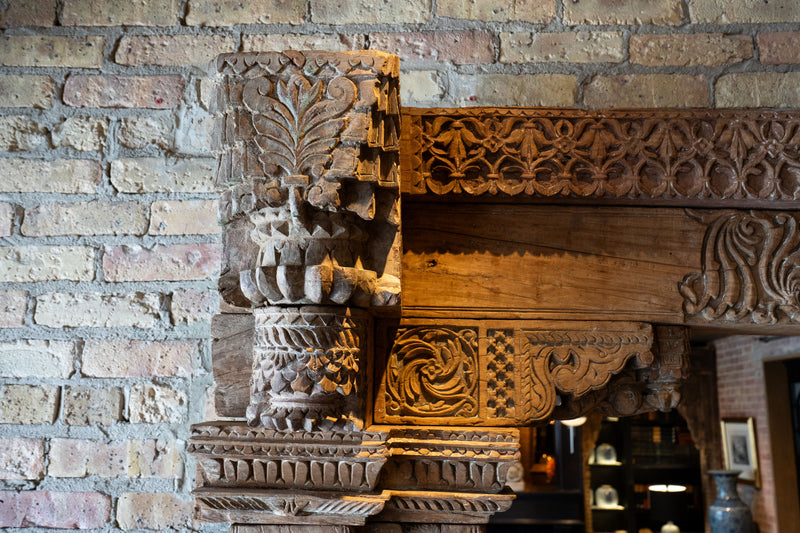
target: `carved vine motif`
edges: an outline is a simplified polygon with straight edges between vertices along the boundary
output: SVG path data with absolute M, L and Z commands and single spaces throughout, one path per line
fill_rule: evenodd
M 478 411 L 477 386 L 479 376 L 477 354 L 477 330 L 468 328 L 462 329 L 417 327 L 399 329 L 390 358 L 386 374 L 387 413 L 391 414 L 427 417 L 434 416 L 475 416 Z
M 800 197 L 800 122 L 790 114 L 731 111 L 660 111 L 637 112 L 627 111 L 533 110 L 492 108 L 406 111 L 403 141 L 403 164 L 407 179 L 403 191 L 413 194 L 497 194 L 554 197 L 687 201 L 708 199 L 790 201 Z
M 751 321 L 757 324 L 800 323 L 800 235 L 797 215 L 790 213 L 725 211 L 691 214 L 707 226 L 702 255 L 702 271 L 688 274 L 678 286 L 684 300 L 684 312 L 692 319 L 706 321 Z

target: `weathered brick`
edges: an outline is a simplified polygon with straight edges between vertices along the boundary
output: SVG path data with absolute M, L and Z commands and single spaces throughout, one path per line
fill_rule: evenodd
M 105 378 L 122 377 L 188 377 L 194 375 L 195 368 L 199 368 L 199 349 L 197 341 L 174 341 L 170 340 L 150 341 L 123 339 L 113 339 L 107 340 L 87 339 L 83 350 L 81 373 L 86 376 Z
M 35 149 L 42 145 L 46 146 L 47 138 L 47 129 L 43 127 L 35 121 L 23 116 L 8 115 L 0 117 L 0 151 L 26 151 Z
M 51 477 L 64 478 L 80 478 L 95 475 L 105 478 L 123 477 L 127 471 L 128 444 L 124 442 L 105 442 L 76 439 L 64 439 L 58 438 L 50 440 L 49 461 L 47 475 Z
M 52 133 L 53 143 L 57 146 L 68 146 L 81 151 L 94 151 L 102 149 L 105 143 L 108 127 L 108 120 L 103 118 L 85 117 L 73 117 L 67 119 L 62 123 L 55 127 Z
M 185 393 L 168 386 L 160 385 L 138 384 L 131 387 L 129 401 L 129 417 L 131 423 L 181 423 L 185 421 L 187 401 Z
M 740 62 L 752 57 L 753 53 L 752 39 L 748 36 L 740 35 L 726 35 L 718 33 L 709 33 L 705 34 L 648 34 L 632 35 L 629 43 L 630 63 L 652 66 L 672 65 L 679 66 L 702 66 L 711 67 Z
M 26 211 L 21 229 L 22 234 L 28 236 L 83 235 L 122 235 L 126 234 L 143 235 L 146 231 L 148 220 L 146 205 L 135 202 L 113 202 L 93 201 L 81 203 L 41 205 Z
M 121 122 L 117 135 L 117 141 L 123 146 L 134 149 L 140 149 L 151 145 L 166 149 L 172 145 L 174 119 L 171 115 L 167 115 L 162 112 L 155 116 L 125 118 Z
M 49 293 L 38 296 L 34 316 L 34 323 L 41 325 L 60 328 L 65 326 L 74 327 L 86 326 L 91 327 L 126 327 L 149 328 L 155 327 L 160 322 L 160 298 L 158 294 L 133 293 L 122 295 L 116 295 L 92 293 Z
M 568 25 L 589 24 L 631 25 L 649 24 L 676 25 L 681 23 L 683 18 L 682 4 L 681 0 L 666 0 L 655 2 L 651 0 L 631 0 L 624 2 L 617 0 L 581 0 L 577 2 L 569 1 L 564 3 L 563 21 Z
M 219 244 L 180 244 L 166 246 L 158 245 L 150 249 L 133 246 L 113 246 L 107 247 L 103 256 L 103 268 L 106 281 L 152 281 L 159 280 L 170 281 L 207 279 L 215 276 L 218 271 L 221 254 Z
M 408 0 L 400 2 L 386 2 L 382 0 L 311 0 L 311 16 L 312 22 L 326 24 L 369 23 L 388 23 L 392 24 L 407 23 L 424 23 L 429 21 L 431 17 L 431 0 Z
M 455 88 L 454 95 L 459 105 L 504 106 L 574 106 L 578 91 L 577 78 L 571 75 L 555 74 L 522 75 L 500 74 L 469 74 L 456 76 L 451 86 Z
M 172 294 L 170 312 L 171 320 L 174 325 L 185 324 L 192 324 L 198 322 L 208 322 L 218 307 L 218 295 L 216 291 L 200 291 L 189 289 L 175 290 Z M 0 302 L 2 297 L 2 293 L 0 293 Z
M 28 377 L 37 377 L 41 378 L 54 377 L 67 378 L 72 375 L 76 353 L 76 348 L 74 342 L 64 341 L 36 340 L 16 340 L 16 341 L 0 343 L 0 377 L 11 377 L 15 378 Z
M 800 107 L 800 72 L 779 73 L 775 72 L 764 72 L 760 73 L 742 73 L 722 75 L 716 82 L 715 93 L 716 107 L 762 107 L 793 108 Z
M 52 107 L 52 100 L 55 88 L 54 80 L 48 76 L 30 75 L 10 75 L 0 75 L 0 107 L 25 108 L 23 107 L 46 108 Z
M 703 76 L 651 74 L 641 75 L 609 76 L 596 76 L 584 90 L 584 102 L 588 108 L 633 107 L 705 107 L 709 105 L 708 85 Z
M 741 0 L 692 0 L 688 4 L 691 23 L 714 23 L 718 24 L 739 23 L 800 22 L 800 4 L 793 0 L 773 0 L 753 2 Z
M 188 200 L 184 201 L 155 201 L 151 206 L 150 226 L 148 233 L 152 235 L 215 234 L 220 232 L 220 228 L 217 222 L 217 201 L 209 200 Z
M 60 391 L 58 386 L 42 385 L 27 385 L 5 384 L 0 392 L 0 423 L 17 424 L 49 424 L 54 422 L 57 417 Z
M 0 192 L 46 192 L 70 194 L 95 193 L 102 178 L 101 167 L 98 161 L 76 160 L 42 161 L 4 158 L 0 158 Z
M 170 479 L 181 478 L 183 471 L 183 464 L 178 446 L 176 441 L 155 440 L 138 441 L 129 441 L 128 446 L 127 476 L 133 478 L 163 478 Z
M 75 107 L 126 108 L 140 108 L 163 109 L 175 107 L 182 99 L 185 82 L 181 76 L 129 76 L 73 75 L 68 77 L 64 86 L 63 99 L 66 104 Z
M 237 0 L 189 0 L 189 8 L 186 19 L 187 25 L 224 26 L 239 24 L 277 24 L 281 23 L 300 24 L 304 21 L 306 9 L 304 0 L 254 0 L 247 2 L 241 2 Z
M 370 45 L 372 49 L 381 50 L 390 50 L 400 56 L 401 60 L 421 60 L 450 61 L 456 64 L 483 63 L 490 63 L 494 61 L 494 47 L 492 33 L 472 30 L 448 31 L 400 32 L 394 33 L 370 33 Z
M 520 21 L 538 23 L 546 23 L 552 21 L 556 14 L 556 0 L 437 0 L 437 15 L 441 17 L 457 18 L 474 20 L 500 22 L 511 22 Z
M 42 478 L 44 473 L 44 441 L 40 439 L 10 438 L 1 438 L 0 443 L 0 479 L 7 480 L 37 480 Z
M 56 6 L 57 0 L 37 0 L 35 9 L 31 9 L 30 3 L 23 1 L 12 1 L 4 2 L 0 8 L 0 28 L 7 28 L 29 26 L 47 27 L 53 26 L 56 21 Z
M 116 52 L 115 61 L 120 64 L 136 66 L 141 65 L 177 66 L 193 65 L 206 68 L 212 59 L 223 52 L 231 52 L 236 50 L 236 42 L 232 37 L 212 35 L 146 35 L 142 36 L 131 36 L 123 38 Z
M 401 81 L 400 85 L 401 95 L 401 100 L 404 105 L 419 103 L 437 102 L 441 99 L 442 93 L 438 72 L 426 70 L 424 71 L 407 71 L 401 72 Z
M 105 37 L 95 36 L 75 37 L 32 35 L 7 35 L 0 37 L 0 65 L 9 66 L 54 67 L 89 68 L 99 68 L 102 64 Z
M 38 527 L 68 529 L 95 529 L 103 527 L 109 522 L 111 514 L 111 501 L 109 496 L 100 493 L 78 492 L 25 491 L 19 492 L 5 491 L 0 493 L 0 523 L 0 527 L 18 528 L 23 527 Z
M 176 0 L 151 0 L 144 2 L 133 2 L 129 0 L 65 0 L 61 16 L 61 24 L 67 26 L 129 26 L 133 25 L 148 26 L 172 26 L 178 22 L 180 1 Z
M 0 282 L 28 282 L 61 280 L 82 281 L 88 281 L 94 279 L 94 248 L 75 246 L 20 246 L 16 247 L 0 247 Z
M 518 32 L 518 33 L 501 33 L 501 46 L 500 61 L 507 63 L 546 62 L 594 63 L 604 62 L 620 62 L 623 58 L 623 38 L 621 32 L 577 32 L 555 33 L 538 33 Z
M 15 211 L 13 204 L 4 203 L 0 203 L 0 237 L 6 237 L 11 235 L 13 230 Z
M 175 133 L 175 152 L 181 155 L 185 154 L 203 157 L 214 155 L 212 148 L 212 141 L 215 129 L 216 118 L 198 106 L 188 108 L 182 108 Z
M 110 425 L 121 419 L 124 400 L 122 390 L 117 387 L 107 387 L 99 389 L 82 386 L 70 386 L 65 389 L 64 394 L 63 419 L 66 424 L 76 426 Z
M 180 497 L 176 495 L 164 493 L 123 493 L 118 500 L 116 521 L 122 530 L 144 529 L 161 530 L 169 528 L 181 529 L 192 525 L 193 503 L 188 496 Z
M 758 34 L 757 39 L 760 62 L 764 64 L 796 64 L 800 63 L 800 32 L 767 32 Z
M 21 290 L 10 290 L 6 291 L 0 291 L 0 328 L 15 328 L 20 327 L 24 324 L 24 320 L 27 310 L 28 292 Z
M 365 35 L 358 34 L 356 35 L 335 33 L 337 34 L 316 34 L 312 35 L 290 34 L 258 34 L 242 36 L 242 45 L 243 51 L 299 50 L 312 50 L 347 51 L 363 49 L 365 45 Z
M 111 182 L 119 192 L 133 193 L 150 192 L 214 192 L 214 177 L 215 161 L 211 159 L 190 159 L 168 160 L 161 158 L 140 158 L 136 159 L 122 159 L 111 162 Z

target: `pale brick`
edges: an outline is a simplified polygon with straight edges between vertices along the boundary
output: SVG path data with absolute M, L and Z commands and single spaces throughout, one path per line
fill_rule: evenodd
M 554 33 L 535 33 L 522 32 L 518 33 L 501 33 L 501 46 L 500 61 L 507 63 L 552 62 L 586 63 L 619 62 L 623 60 L 623 37 L 621 32 L 576 32 Z
M 690 18 L 692 23 L 713 23 L 717 24 L 742 23 L 800 22 L 800 4 L 794 0 L 776 0 L 756 1 L 734 0 L 693 0 L 688 3 Z
M 105 478 L 123 477 L 127 471 L 128 444 L 124 442 L 113 442 L 109 443 L 96 441 L 76 439 L 58 439 L 50 440 L 49 461 L 47 476 L 61 478 L 81 478 L 93 475 Z
M 800 72 L 779 73 L 775 72 L 765 72 L 761 73 L 744 73 L 723 75 L 717 80 L 715 93 L 716 107 L 761 107 L 794 108 L 800 107 Z
M 181 76 L 167 75 L 155 76 L 73 75 L 68 76 L 64 88 L 63 99 L 66 104 L 75 107 L 126 108 L 140 108 L 165 109 L 177 106 L 183 97 L 184 81 Z
M 456 64 L 485 63 L 493 63 L 495 53 L 492 33 L 472 30 L 461 30 L 459 31 L 436 31 L 385 33 L 370 33 L 370 48 L 378 50 L 390 50 L 399 56 L 403 61 L 416 60 L 450 61 Z
M 57 146 L 68 146 L 80 151 L 94 151 L 102 149 L 105 143 L 108 127 L 108 120 L 99 118 L 87 117 L 75 117 L 67 119 L 62 123 L 55 127 L 52 133 L 52 137 L 53 143 Z
M 9 438 L 2 438 L 0 442 L 0 479 L 7 480 L 37 480 L 42 478 L 44 473 L 44 441 L 39 439 Z
M 124 400 L 122 390 L 116 387 L 109 387 L 98 389 L 81 386 L 72 386 L 65 389 L 64 394 L 63 419 L 66 424 L 76 426 L 86 426 L 109 425 L 121 419 Z
M 216 125 L 216 120 L 214 116 L 203 110 L 198 106 L 191 107 L 182 107 L 179 111 L 178 126 L 175 132 L 175 150 L 177 154 L 200 156 L 212 156 L 215 152 L 211 147 Z
M 278 24 L 282 23 L 297 24 L 304 22 L 306 10 L 306 2 L 302 0 L 252 0 L 244 3 L 238 0 L 189 0 L 186 22 L 188 25 L 225 26 L 237 24 Z
M 33 26 L 46 27 L 53 26 L 56 21 L 56 6 L 57 0 L 36 0 L 36 9 L 32 9 L 29 3 L 25 1 L 7 1 L 0 5 L 0 28 L 6 28 L 28 26 Z
M 104 37 L 95 36 L 77 37 L 29 35 L 0 36 L 0 66 L 56 67 L 87 68 L 99 68 L 102 64 L 103 57 Z
M 65 26 L 129 26 L 133 25 L 148 26 L 172 26 L 178 22 L 180 0 L 154 0 L 142 1 L 120 0 L 65 0 L 61 16 L 61 23 Z
M 157 245 L 150 249 L 133 246 L 108 246 L 103 256 L 103 269 L 106 281 L 173 281 L 209 279 L 217 275 L 221 256 L 219 244 L 180 244 L 164 246 Z
M 237 47 L 233 37 L 210 35 L 146 35 L 144 36 L 131 36 L 123 38 L 116 52 L 115 60 L 118 64 L 137 66 L 141 65 L 180 66 L 194 65 L 205 69 L 213 58 L 222 53 L 236 51 Z
M 12 204 L 0 203 L 0 237 L 6 237 L 11 235 L 13 231 L 15 209 Z
M 47 146 L 47 130 L 38 123 L 28 118 L 29 117 L 9 115 L 0 117 L 0 151 L 27 151 L 35 149 L 41 145 Z
M 633 25 L 649 24 L 676 25 L 681 23 L 683 18 L 682 0 L 663 0 L 659 1 L 645 0 L 630 0 L 623 2 L 616 0 L 580 0 L 579 2 L 565 1 L 563 17 L 565 24 L 571 25 L 586 24 Z
M 134 149 L 140 149 L 151 145 L 166 149 L 172 145 L 172 141 L 174 125 L 174 120 L 172 116 L 163 114 L 155 116 L 126 118 L 122 120 L 117 135 L 117 141 L 123 146 Z
M 216 291 L 200 291 L 189 289 L 175 290 L 172 294 L 170 312 L 172 322 L 174 325 L 185 324 L 192 324 L 198 322 L 208 322 L 218 306 L 218 295 Z M 2 298 L 2 293 L 0 293 L 0 298 Z
M 467 75 L 457 75 L 451 86 L 455 88 L 454 94 L 459 105 L 502 106 L 548 106 L 563 107 L 574 106 L 578 91 L 577 78 L 571 75 L 553 74 L 525 75 L 495 74 L 471 74 Z
M 137 440 L 128 442 L 127 476 L 131 478 L 155 478 L 176 479 L 181 477 L 183 473 L 183 464 L 180 453 L 178 441 L 149 440 L 141 441 Z
M 311 14 L 312 22 L 325 24 L 372 23 L 387 23 L 391 24 L 410 23 L 424 23 L 429 21 L 431 17 L 431 0 L 411 0 L 388 2 L 384 0 L 311 0 Z
M 76 348 L 74 342 L 43 340 L 16 340 L 16 341 L 0 343 L 0 377 L 22 378 L 27 377 L 47 378 L 49 377 L 68 378 L 72 375 L 76 353 Z
M 25 317 L 27 310 L 28 292 L 20 290 L 10 290 L 8 291 L 0 291 L 0 328 L 15 328 L 23 326 Z
M 153 202 L 151 209 L 150 225 L 148 233 L 152 235 L 184 235 L 215 234 L 220 232 L 220 228 L 217 222 L 217 201 L 209 200 L 189 200 L 185 201 L 161 201 Z
M 337 34 L 316 34 L 312 35 L 290 34 L 258 34 L 242 36 L 242 45 L 243 51 L 267 51 L 300 50 L 350 51 L 363 49 L 365 45 L 365 39 L 364 35 Z
M 82 281 L 88 281 L 94 279 L 94 249 L 86 247 L 54 246 L 20 246 L 18 247 L 0 247 L 0 282 L 28 282 L 61 280 Z
M 84 376 L 105 378 L 154 377 L 188 377 L 196 374 L 195 369 L 199 367 L 199 349 L 197 341 L 174 341 L 170 340 L 150 341 L 123 339 L 100 340 L 87 339 L 83 350 L 81 371 Z
M 437 15 L 441 17 L 457 18 L 475 20 L 497 22 L 513 22 L 518 21 L 538 23 L 546 23 L 552 21 L 556 14 L 556 0 L 437 0 Z
M 760 61 L 764 64 L 796 64 L 800 63 L 800 32 L 768 32 L 766 33 L 760 33 L 757 37 L 757 41 Z
M 52 99 L 54 94 L 55 86 L 53 79 L 48 76 L 30 75 L 13 75 L 0 75 L 0 107 L 8 107 L 21 108 L 25 107 L 44 108 L 52 108 Z
M 143 384 L 138 384 L 131 387 L 129 402 L 129 417 L 131 423 L 181 423 L 185 422 L 187 401 L 185 393 L 167 386 Z
M 741 62 L 752 57 L 753 53 L 752 39 L 748 36 L 740 35 L 727 35 L 716 33 L 708 34 L 684 34 L 632 35 L 629 44 L 630 62 L 650 66 L 660 66 L 664 65 L 679 66 L 700 66 L 713 67 L 733 63 Z
M 70 294 L 66 293 L 48 293 L 38 297 L 34 315 L 34 320 L 36 324 L 52 327 L 125 327 L 152 328 L 160 323 L 160 298 L 158 294 L 135 293 L 120 295 L 89 293 Z
M 22 234 L 28 236 L 88 235 L 143 235 L 146 231 L 148 220 L 146 205 L 135 202 L 115 202 L 93 201 L 82 203 L 42 205 L 26 211 L 21 229 Z
M 163 493 L 123 493 L 118 500 L 116 517 L 118 526 L 123 530 L 144 529 L 161 530 L 169 528 L 181 529 L 192 526 L 193 503 L 190 497 Z
M 429 102 L 438 103 L 442 95 L 442 89 L 440 83 L 438 71 L 403 71 L 400 76 L 401 82 L 400 81 L 401 100 L 405 106 L 411 103 L 425 103 Z
M 111 162 L 111 182 L 118 191 L 126 193 L 159 192 L 214 192 L 214 177 L 215 161 L 211 159 L 190 159 L 168 160 L 161 158 L 141 158 L 137 159 L 122 159 Z
M 52 424 L 57 417 L 60 391 L 57 386 L 43 385 L 25 385 L 5 384 L 0 392 L 0 423 L 15 424 Z
M 584 90 L 584 102 L 588 108 L 608 108 L 612 107 L 625 108 L 631 107 L 648 108 L 671 107 L 709 107 L 708 85 L 703 76 L 650 74 L 645 75 L 597 76 Z
M 111 501 L 109 496 L 100 493 L 78 492 L 25 491 L 18 492 L 0 492 L 0 523 L 0 527 L 16 528 L 23 527 L 37 527 L 67 529 L 95 529 L 103 527 L 109 522 L 111 514 Z
M 70 194 L 95 193 L 102 178 L 101 167 L 98 161 L 78 160 L 43 161 L 18 159 L 0 158 L 0 192 L 46 192 Z

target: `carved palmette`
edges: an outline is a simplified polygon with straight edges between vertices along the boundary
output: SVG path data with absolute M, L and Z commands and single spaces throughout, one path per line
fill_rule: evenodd
M 255 342 L 251 388 L 251 400 L 247 410 L 249 424 L 278 429 L 306 429 L 363 426 L 364 393 L 363 386 L 366 364 L 362 357 L 369 319 L 367 313 L 356 309 L 303 307 L 299 308 L 268 308 L 254 310 L 255 324 Z
M 224 261 L 219 286 L 222 297 L 231 304 L 250 307 L 283 304 L 328 304 L 366 306 L 397 305 L 399 296 L 399 186 L 398 171 L 399 125 L 398 67 L 397 57 L 374 51 L 342 53 L 284 52 L 223 54 L 216 60 L 216 104 L 219 114 L 218 145 L 221 151 L 216 183 L 221 193 L 220 220 L 223 226 Z

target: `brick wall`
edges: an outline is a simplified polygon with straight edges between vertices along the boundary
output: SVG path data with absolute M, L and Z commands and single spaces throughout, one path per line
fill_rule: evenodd
M 308 48 L 342 50 L 372 47 L 398 52 L 403 60 L 402 97 L 405 105 L 533 105 L 590 107 L 625 106 L 800 106 L 800 4 L 793 1 L 647 0 L 233 0 L 5 0 L 0 7 L 0 205 L 0 527 L 152 529 L 193 527 L 190 516 L 191 467 L 182 451 L 190 423 L 210 418 L 208 320 L 218 302 L 213 289 L 220 249 L 213 193 L 206 63 L 221 51 Z

